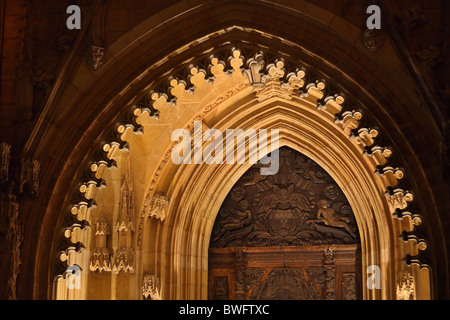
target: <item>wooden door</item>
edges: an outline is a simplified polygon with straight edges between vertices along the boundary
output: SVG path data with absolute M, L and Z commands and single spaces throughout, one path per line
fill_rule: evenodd
M 272 176 L 260 176 L 260 165 L 253 166 L 235 185 L 225 200 L 216 219 L 211 238 L 209 254 L 209 299 L 269 300 L 276 299 L 291 300 L 360 299 L 361 268 L 359 252 L 359 235 L 354 216 L 350 206 L 342 191 L 328 174 L 312 160 L 289 148 L 280 148 L 280 165 L 278 173 Z

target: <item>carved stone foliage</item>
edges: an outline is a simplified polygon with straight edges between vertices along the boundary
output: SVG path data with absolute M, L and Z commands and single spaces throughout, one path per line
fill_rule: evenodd
M 98 70 L 104 65 L 105 48 L 98 46 L 94 46 L 94 45 L 89 48 L 89 63 L 94 70 Z
M 317 164 L 305 156 L 289 148 L 285 147 L 280 149 L 280 165 L 279 172 L 272 176 L 260 176 L 259 164 L 254 165 L 235 185 L 221 207 L 214 226 L 211 241 L 211 247 L 246 246 L 254 247 L 318 245 L 332 243 L 358 243 L 359 237 L 355 219 L 351 208 L 343 193 L 330 176 Z
M 117 274 L 117 273 L 121 272 L 133 274 L 135 271 L 135 257 L 134 250 L 131 248 L 124 247 L 117 249 L 114 254 L 112 271 Z
M 375 29 L 366 29 L 362 34 L 362 38 L 364 45 L 370 52 L 375 53 L 379 51 L 384 45 L 386 41 L 386 36 L 383 30 Z
M 151 201 L 149 213 L 149 217 L 153 217 L 162 221 L 164 221 L 167 216 L 169 206 L 169 202 L 164 194 L 158 194 L 154 195 Z
M 397 284 L 397 300 L 415 300 L 415 284 L 414 277 L 411 273 L 404 271 L 406 272 L 401 272 L 398 277 Z
M 274 97 L 281 98 L 287 100 L 292 100 L 293 95 L 295 91 L 304 86 L 304 82 L 305 72 L 301 70 L 296 73 L 289 74 L 288 84 L 280 85 L 280 81 L 285 75 L 285 71 L 284 67 L 285 63 L 281 60 L 280 60 L 273 64 L 272 64 L 267 67 L 268 75 L 263 78 L 265 82 L 263 87 L 255 86 L 254 91 L 256 94 L 257 99 L 261 102 Z
M 142 283 L 142 293 L 144 300 L 161 300 L 161 282 L 159 278 L 155 275 L 145 274 Z
M 106 219 L 102 218 L 97 221 L 95 225 L 95 235 L 94 233 L 95 241 L 95 248 L 93 253 L 91 254 L 89 264 L 89 271 L 107 272 L 112 271 L 110 250 L 107 247 L 107 237 L 109 234 L 109 227 Z
M 111 264 L 111 259 L 110 252 L 108 248 L 96 248 L 92 254 L 91 255 L 89 265 L 89 271 L 107 272 L 112 271 Z

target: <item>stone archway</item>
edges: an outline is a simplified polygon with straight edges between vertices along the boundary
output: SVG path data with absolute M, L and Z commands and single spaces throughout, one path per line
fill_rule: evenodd
M 391 214 L 396 219 L 400 219 L 403 226 L 396 231 L 387 230 L 403 240 L 396 250 L 404 244 L 407 265 L 428 274 L 427 265 L 420 265 L 428 258 L 432 259 L 433 269 L 433 294 L 447 294 L 447 260 L 444 242 L 445 221 L 441 221 L 438 213 L 442 207 L 442 192 L 436 183 L 438 163 L 437 157 L 428 157 L 433 149 L 427 138 L 440 136 L 425 112 L 414 112 L 414 120 L 406 122 L 402 120 L 421 99 L 414 89 L 404 91 L 403 81 L 409 78 L 391 46 L 376 59 L 360 50 L 358 39 L 361 30 L 338 16 L 311 3 L 297 2 L 287 5 L 282 1 L 211 1 L 186 10 L 187 3 L 182 1 L 164 11 L 149 18 L 106 49 L 104 65 L 94 72 L 82 61 L 89 38 L 88 32 L 83 32 L 63 66 L 61 75 L 45 104 L 44 110 L 24 150 L 24 154 L 42 161 L 41 198 L 21 207 L 26 221 L 25 242 L 32 244 L 23 248 L 23 263 L 18 285 L 21 295 L 40 299 L 51 298 L 54 276 L 66 270 L 68 261 L 55 263 L 54 257 L 64 250 L 69 257 L 82 250 L 85 222 L 94 206 L 91 196 L 97 186 L 102 186 L 102 171 L 114 165 L 119 149 L 127 147 L 127 143 L 121 139 L 123 131 L 129 127 L 139 131 L 134 115 L 129 113 L 130 109 L 139 112 L 146 108 L 135 110 L 136 97 L 144 88 L 168 95 L 171 85 L 162 82 L 176 66 L 183 65 L 185 69 L 180 74 L 189 74 L 186 62 L 198 63 L 201 67 L 209 64 L 208 53 L 219 53 L 224 43 L 248 44 L 271 52 L 272 57 L 282 53 L 304 63 L 309 68 L 320 70 L 318 79 L 339 79 L 340 85 L 357 96 L 356 100 L 346 102 L 346 111 L 351 111 L 362 104 L 366 112 L 362 122 L 356 119 L 362 114 L 355 113 L 355 120 L 368 129 L 363 135 L 381 129 L 383 146 L 393 145 L 395 164 L 387 174 L 394 185 L 397 165 L 404 166 L 408 173 L 405 190 L 389 188 Z M 150 229 L 156 231 L 148 238 L 157 241 L 162 228 L 152 222 Z M 162 195 L 153 201 L 168 209 L 169 199 Z M 400 252 L 393 263 L 395 270 L 403 263 Z M 383 159 L 384 147 L 373 153 L 373 158 Z M 403 283 L 409 278 L 393 273 L 389 275 Z M 416 244 L 423 250 L 428 244 L 430 256 L 422 255 Z M 177 43 L 167 40 L 167 36 L 178 34 Z M 433 133 L 429 135 L 414 135 L 421 130 Z M 424 224 L 420 225 L 421 219 L 417 212 L 424 213 Z M 389 296 L 394 296 L 395 288 L 390 285 Z M 219 25 L 204 23 L 211 20 L 220 21 Z M 326 98 L 335 94 L 326 90 Z M 228 55 L 220 55 L 226 63 Z M 381 58 L 390 55 L 389 62 Z M 28 290 L 31 282 L 34 290 Z M 386 172 L 376 171 L 383 176 Z M 66 237 L 61 236 L 62 228 Z
M 116 265 L 116 270 L 133 270 L 134 276 L 127 275 L 128 281 L 124 288 L 135 292 L 143 279 L 158 284 L 157 297 L 165 299 L 206 299 L 208 294 L 208 257 L 209 241 L 216 216 L 224 199 L 238 179 L 249 169 L 249 165 L 177 165 L 170 161 L 171 151 L 177 143 L 171 140 L 170 133 L 181 127 L 192 133 L 195 121 L 202 121 L 205 130 L 213 128 L 223 132 L 229 128 L 251 129 L 258 128 L 280 130 L 280 146 L 288 146 L 303 153 L 315 161 L 330 174 L 342 190 L 354 211 L 361 237 L 362 271 L 374 265 L 380 270 L 380 289 L 372 289 L 363 285 L 362 296 L 366 299 L 393 299 L 397 297 L 397 290 L 402 290 L 403 274 L 415 279 L 415 298 L 429 298 L 429 272 L 419 265 L 407 265 L 402 260 L 408 255 L 415 256 L 421 247 L 421 240 L 415 239 L 404 241 L 397 236 L 405 230 L 410 231 L 421 222 L 420 217 L 406 214 L 400 218 L 392 217 L 397 209 L 405 209 L 413 199 L 410 192 L 398 188 L 391 194 L 388 190 L 396 187 L 404 175 L 403 170 L 386 165 L 392 150 L 376 145 L 377 129 L 361 127 L 363 111 L 344 108 L 345 94 L 326 94 L 327 80 L 310 80 L 305 69 L 297 68 L 288 71 L 282 58 L 267 61 L 244 57 L 239 49 L 231 49 L 231 54 L 226 61 L 211 54 L 209 73 L 194 65 L 189 66 L 189 79 L 170 78 L 170 95 L 147 90 L 133 104 L 134 124 L 119 124 L 116 129 L 124 146 L 130 145 L 130 165 L 119 152 L 121 144 L 104 144 L 103 149 L 107 161 L 92 163 L 91 168 L 97 179 L 104 178 L 107 182 L 116 180 L 116 194 L 122 194 L 123 178 L 102 174 L 110 161 L 116 160 L 121 171 L 126 177 L 140 175 L 135 182 L 136 198 L 143 204 L 112 214 L 110 225 L 120 225 L 134 217 L 135 228 L 120 227 L 124 241 L 118 233 L 116 243 L 125 243 L 118 256 L 110 257 Z M 92 181 L 81 185 L 80 191 L 87 200 L 95 199 L 99 205 L 112 194 L 108 188 L 96 191 L 96 183 Z M 243 70 L 249 70 L 247 63 L 266 63 L 263 67 L 265 86 L 253 88 Z M 87 257 L 70 246 L 60 257 L 69 265 L 86 265 Z M 74 242 L 90 243 L 81 225 L 73 224 L 64 234 Z M 96 213 L 82 200 L 72 208 L 72 213 L 77 219 L 90 221 L 89 215 Z M 98 265 L 92 244 L 87 251 L 94 266 Z M 96 276 L 87 274 L 84 295 Z M 64 291 L 65 276 L 61 275 L 57 280 L 60 290 Z M 113 206 L 124 207 L 122 201 L 109 198 Z M 144 128 L 144 135 L 133 136 L 133 129 Z M 267 153 L 279 147 L 270 144 Z M 362 272 L 364 284 L 370 275 Z M 120 275 L 111 287 L 117 288 Z M 195 86 L 195 93 L 190 92 L 190 86 Z M 116 294 L 118 289 L 111 289 L 111 294 Z
M 410 193 L 398 193 L 392 198 L 384 192 L 388 186 L 395 186 L 402 177 L 401 170 L 390 168 L 388 174 L 374 175 L 380 162 L 384 163 L 389 154 L 385 149 L 377 147 L 373 157 L 361 156 L 367 142 L 370 146 L 377 134 L 377 130 L 361 128 L 359 138 L 350 138 L 352 128 L 357 127 L 362 115 L 357 111 L 348 111 L 342 120 L 334 120 L 334 114 L 340 107 L 341 99 L 328 99 L 328 108 L 317 109 L 316 102 L 324 88 L 324 83 L 309 84 L 307 94 L 297 100 L 290 96 L 292 87 L 279 90 L 277 81 L 266 83 L 266 90 L 262 91 L 243 86 L 240 90 L 232 89 L 224 94 L 231 99 L 219 98 L 220 104 L 212 103 L 223 113 L 216 113 L 207 125 L 223 131 L 229 127 L 246 129 L 253 128 L 278 128 L 280 132 L 280 143 L 301 151 L 316 161 L 328 171 L 340 186 L 354 208 L 361 234 L 362 242 L 363 271 L 370 266 L 377 266 L 385 276 L 380 279 L 385 290 L 371 290 L 363 288 L 363 298 L 394 298 L 397 287 L 398 278 L 393 275 L 405 269 L 400 256 L 405 254 L 403 245 L 395 245 L 400 225 L 391 216 L 395 207 L 412 200 Z M 146 202 L 150 207 L 144 207 L 144 212 L 154 212 L 150 204 L 162 194 L 169 200 L 167 213 L 157 245 L 162 246 L 171 243 L 170 247 L 161 249 L 159 258 L 165 266 L 159 270 L 161 278 L 165 278 L 167 289 L 170 293 L 166 298 L 174 299 L 207 297 L 207 252 L 213 222 L 221 204 L 233 185 L 248 167 L 205 166 L 183 167 L 175 170 L 170 161 L 158 169 L 158 178 L 150 184 Z M 283 73 L 282 64 L 270 65 L 269 75 L 276 77 Z M 208 119 L 209 112 L 214 113 L 215 109 L 208 104 L 205 111 L 193 119 Z M 175 248 L 180 254 L 169 255 Z M 165 185 L 158 182 L 164 180 L 172 182 Z M 297 83 L 292 74 L 291 84 Z M 198 190 L 198 185 L 208 186 Z M 237 68 L 234 75 L 240 76 Z M 363 282 L 369 277 L 365 273 Z M 238 61 L 239 55 L 232 55 Z M 241 81 L 247 81 L 244 76 Z M 373 221 L 377 221 L 375 228 Z

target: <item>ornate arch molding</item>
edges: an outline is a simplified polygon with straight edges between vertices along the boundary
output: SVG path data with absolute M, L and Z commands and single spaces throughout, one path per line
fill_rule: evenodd
M 87 240 L 86 236 L 89 225 L 91 209 L 95 207 L 95 193 L 97 189 L 105 186 L 103 175 L 104 170 L 115 166 L 115 153 L 130 148 L 125 136 L 131 131 L 142 134 L 144 129 L 139 120 L 147 115 L 157 123 L 163 109 L 172 106 L 176 107 L 178 98 L 186 93 L 195 95 L 197 85 L 204 82 L 214 85 L 216 78 L 225 76 L 232 79 L 256 69 L 264 86 L 253 89 L 248 82 L 231 89 L 203 109 L 193 119 L 203 120 L 213 109 L 247 90 L 253 97 L 254 106 L 264 106 L 277 112 L 284 108 L 266 103 L 276 101 L 282 106 L 290 103 L 309 108 L 310 119 L 321 118 L 322 124 L 327 123 L 334 136 L 347 139 L 346 145 L 360 155 L 355 159 L 371 168 L 374 197 L 379 201 L 378 209 L 383 211 L 389 222 L 382 227 L 388 235 L 393 247 L 390 253 L 371 251 L 364 266 L 384 262 L 383 270 L 389 274 L 384 280 L 388 288 L 378 292 L 365 290 L 365 298 L 395 298 L 398 289 L 397 297 L 430 298 L 429 266 L 421 263 L 420 252 L 426 250 L 427 242 L 416 235 L 422 224 L 422 217 L 416 212 L 411 210 L 415 194 L 404 183 L 405 172 L 392 162 L 392 156 L 395 150 L 378 144 L 380 133 L 378 128 L 365 126 L 364 108 L 354 108 L 355 99 L 332 81 L 310 67 L 301 66 L 295 59 L 277 52 L 245 45 L 238 48 L 224 45 L 182 65 L 163 77 L 160 81 L 147 86 L 137 98 L 128 103 L 126 116 L 114 128 L 89 165 L 88 178 L 80 182 L 77 197 L 70 209 L 64 235 L 67 244 L 58 257 L 61 264 L 58 278 L 65 280 L 64 270 L 69 266 L 79 264 L 80 255 Z M 151 181 L 139 212 L 138 235 L 138 247 L 140 243 L 139 233 L 143 230 L 147 217 L 155 217 L 167 224 L 166 217 L 176 217 L 171 205 L 178 201 L 166 194 L 160 193 L 158 187 L 159 177 L 169 164 L 171 153 L 167 151 Z M 286 116 L 283 140 L 285 145 L 291 145 L 296 149 L 300 148 L 288 131 L 295 129 L 294 117 Z M 172 291 L 162 296 L 169 298 L 205 298 L 204 287 L 194 289 L 188 289 L 177 296 Z M 166 244 L 173 240 L 181 246 L 192 243 L 192 233 L 185 238 L 168 234 L 163 228 Z M 183 280 L 190 285 L 189 281 L 192 277 L 204 280 L 205 276 L 204 272 L 196 275 L 187 270 Z M 266 116 L 260 124 L 275 126 L 263 109 L 258 110 Z M 198 266 L 204 266 L 205 247 L 199 249 L 203 256 L 198 257 Z M 413 294 L 406 283 L 414 278 L 417 289 Z M 174 280 L 170 274 L 166 274 L 162 286 Z M 208 229 L 203 225 L 202 235 L 207 238 Z M 243 172 L 234 171 L 233 177 L 238 178 Z M 383 241 L 379 233 L 375 241 Z M 343 190 L 352 190 L 347 186 L 343 186 Z M 389 250 L 389 246 L 384 244 L 383 249 Z M 188 261 L 177 261 L 183 265 Z M 212 228 L 213 218 L 208 227 Z M 326 168 L 328 163 L 322 161 Z M 279 117 L 285 116 L 282 111 Z
M 118 141 L 116 130 L 104 135 L 105 128 L 113 128 L 116 120 L 120 122 L 124 117 L 116 115 L 132 106 L 126 103 L 145 86 L 149 84 L 182 61 L 190 59 L 192 55 L 220 44 L 210 34 L 217 28 L 227 28 L 234 25 L 249 27 L 264 31 L 259 33 L 252 33 L 252 29 L 246 29 L 240 34 L 227 38 L 242 45 L 242 40 L 277 48 L 313 66 L 320 65 L 327 79 L 342 74 L 345 88 L 352 92 L 360 92 L 360 84 L 372 85 L 355 105 L 371 105 L 375 118 L 364 113 L 364 127 L 376 127 L 367 120 L 378 120 L 384 129 L 377 138 L 381 146 L 394 144 L 385 136 L 397 136 L 407 143 L 395 146 L 392 159 L 404 155 L 397 163 L 408 164 L 408 173 L 420 168 L 411 180 L 415 190 L 423 187 L 418 196 L 419 201 L 409 203 L 409 211 L 415 212 L 414 206 L 418 205 L 425 218 L 425 223 L 434 228 L 428 237 L 418 236 L 433 241 L 431 254 L 434 268 L 434 283 L 439 290 L 438 294 L 447 295 L 447 260 L 441 223 L 438 216 L 442 194 L 434 183 L 437 175 L 431 176 L 438 161 L 427 156 L 433 148 L 426 148 L 429 136 L 436 137 L 435 130 L 430 121 L 422 121 L 427 115 L 421 114 L 400 128 L 396 125 L 420 98 L 415 96 L 412 90 L 406 96 L 402 90 L 402 80 L 409 77 L 392 77 L 385 70 L 393 70 L 394 65 L 382 62 L 379 66 L 371 59 L 372 55 L 353 49 L 361 49 L 353 40 L 361 35 L 359 28 L 350 25 L 337 16 L 311 3 L 300 1 L 287 6 L 284 1 L 208 1 L 191 9 L 186 1 L 180 1 L 163 12 L 156 14 L 131 30 L 114 44 L 106 48 L 104 66 L 94 72 L 86 72 L 87 66 L 80 62 L 89 44 L 88 23 L 79 37 L 47 102 L 46 107 L 24 152 L 42 161 L 41 197 L 29 205 L 30 209 L 21 206 L 27 222 L 25 236 L 27 241 L 34 245 L 23 248 L 23 269 L 19 278 L 19 291 L 28 297 L 49 298 L 52 278 L 55 273 L 52 264 L 55 251 L 67 246 L 58 242 L 61 222 L 68 226 L 67 221 L 60 221 L 73 217 L 60 214 L 61 208 L 73 200 L 71 194 L 67 194 L 68 185 L 73 186 L 74 176 L 81 177 L 80 167 L 86 162 L 89 177 L 89 159 L 96 161 L 103 158 L 101 147 L 97 149 L 98 157 L 86 151 L 103 138 L 115 146 Z M 192 47 L 184 47 L 184 55 L 178 44 L 187 44 L 200 36 L 206 35 L 208 41 L 198 42 Z M 166 40 L 167 34 L 180 34 L 177 44 Z M 415 145 L 421 146 L 422 155 L 416 157 Z M 220 21 L 220 25 L 205 24 L 208 19 Z M 414 135 L 420 129 L 427 132 L 432 131 L 430 135 Z M 361 68 L 354 61 L 364 61 L 364 73 Z M 298 44 L 289 48 L 285 39 Z M 30 283 L 34 283 L 34 292 L 29 290 Z M 278 15 L 284 19 L 272 19 Z M 420 228 L 416 228 L 416 234 L 420 234 Z M 345 75 L 356 75 L 353 79 Z M 375 101 L 374 96 L 383 99 Z M 409 179 L 408 174 L 402 181 Z

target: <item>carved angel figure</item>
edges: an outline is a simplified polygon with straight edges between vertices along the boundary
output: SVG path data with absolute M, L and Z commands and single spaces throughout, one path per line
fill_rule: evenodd
M 238 205 L 238 210 L 236 210 L 235 214 L 229 214 L 223 218 L 220 224 L 220 228 L 217 233 L 213 239 L 215 241 L 222 235 L 228 231 L 231 231 L 241 229 L 251 223 L 251 219 L 252 215 L 249 209 L 249 203 L 245 200 L 241 200 Z
M 294 161 L 295 173 L 301 174 L 304 179 L 309 180 L 315 183 L 320 184 L 324 184 L 326 181 L 318 177 L 317 176 L 318 173 L 313 170 L 312 171 L 311 165 L 308 160 L 301 156 L 297 156 Z
M 331 207 L 331 202 L 325 199 L 321 199 L 317 204 L 319 208 L 317 212 L 317 220 L 324 222 L 327 226 L 334 227 L 344 228 L 353 238 L 357 237 L 355 233 L 349 225 L 350 221 L 349 217 L 339 216 Z

